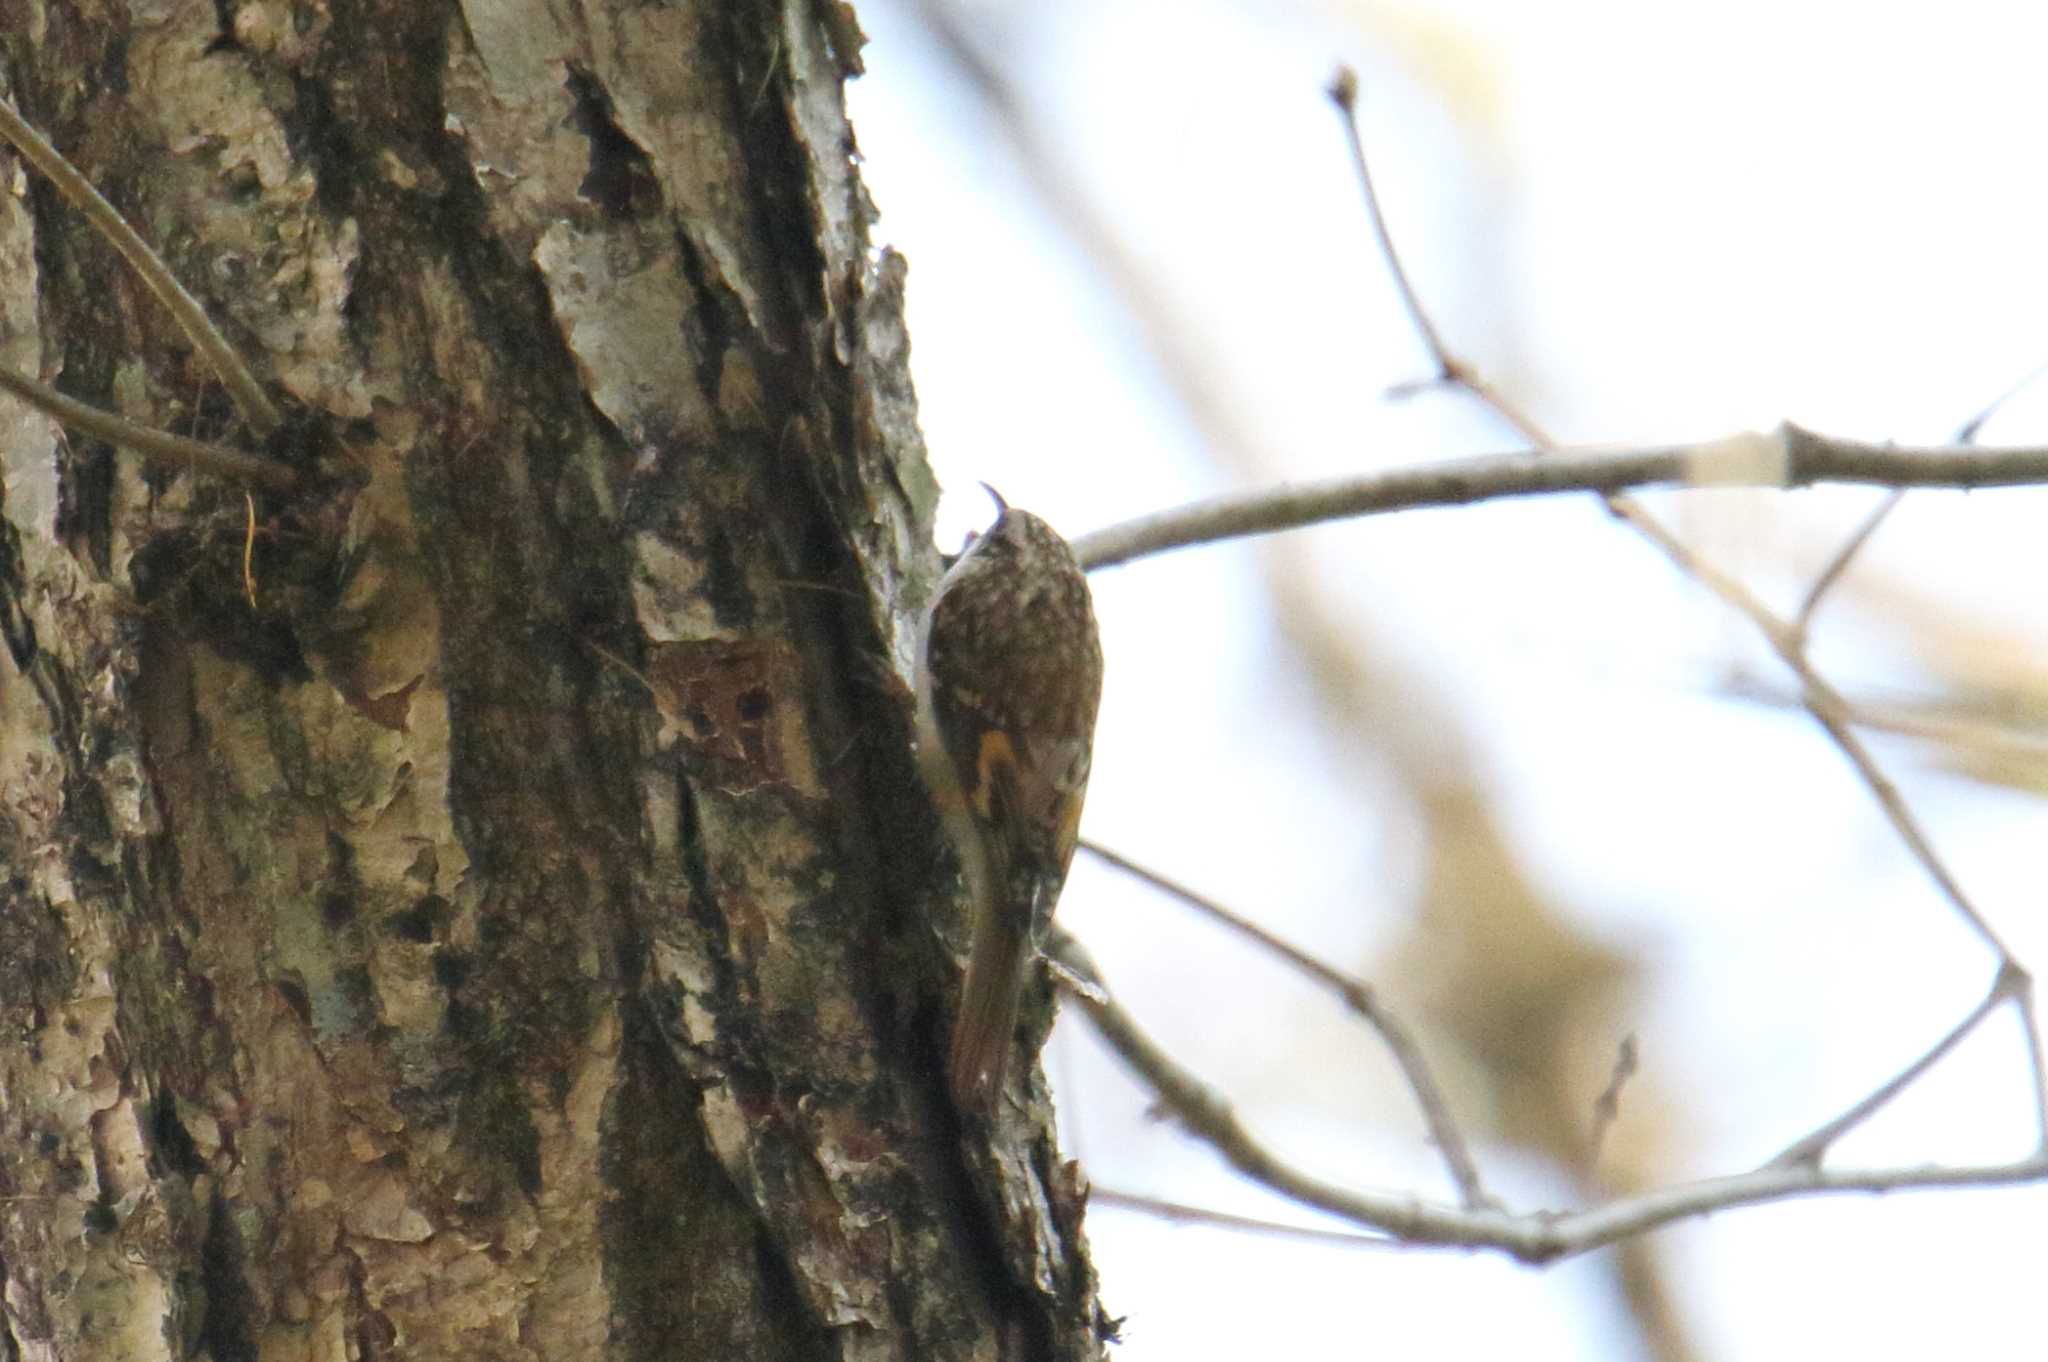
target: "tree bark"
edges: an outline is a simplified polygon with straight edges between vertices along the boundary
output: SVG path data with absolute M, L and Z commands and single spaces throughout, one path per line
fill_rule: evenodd
M 0 1358 L 1095 1358 L 1107 1333 L 1080 1229 L 1083 1190 L 1054 1147 L 1042 1080 L 1024 1075 L 989 1126 L 957 1115 L 940 1079 L 960 934 L 949 865 L 909 753 L 909 639 L 936 569 L 900 312 L 901 260 L 872 252 L 841 87 L 859 64 L 853 15 L 834 1 L 368 1 L 0 0 L 4 91 L 169 260 L 292 415 L 268 452 L 320 476 L 285 494 L 143 465 L 0 398 L 0 1120 Z M 11 155 L 0 205 L 0 361 L 149 425 L 246 445 L 215 377 L 105 243 Z

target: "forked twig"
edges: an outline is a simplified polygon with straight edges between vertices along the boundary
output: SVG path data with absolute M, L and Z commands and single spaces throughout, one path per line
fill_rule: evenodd
M 187 467 L 277 490 L 288 490 L 300 484 L 300 472 L 288 465 L 234 448 L 186 438 L 144 426 L 77 400 L 0 366 L 0 388 L 28 403 L 75 432 L 101 439 L 171 467 Z
M 1609 492 L 1602 497 L 1611 511 L 1657 547 L 1673 564 L 1750 621 L 1801 682 L 1807 709 L 1853 766 L 1902 842 L 1930 875 L 1955 913 L 1997 953 L 2000 966 L 1989 997 L 2012 1000 L 2027 1034 L 2038 1148 L 2048 1151 L 2048 1077 L 2034 1008 L 2031 978 L 1946 866 L 1898 791 L 1853 730 L 1851 706 L 1813 668 L 1805 652 L 1805 633 L 1800 624 L 1783 621 L 1736 580 L 1707 563 L 1633 498 Z M 1544 452 L 1557 446 L 1525 411 L 1451 355 L 1434 326 L 1425 324 L 1417 328 L 1442 372 Z M 1338 109 L 1371 210 L 1377 215 L 1376 200 L 1357 116 L 1355 78 L 1342 71 L 1327 89 Z M 1389 236 L 1382 230 L 1377 234 L 1387 268 L 1405 281 L 1405 267 Z M 1881 1089 L 1844 1116 L 1875 1111 L 1888 1098 Z M 1842 554 L 1810 599 L 1814 602 L 1848 559 Z M 1978 421 L 1963 430 L 1972 438 Z M 1404 281 L 1404 297 L 1415 296 Z M 1426 319 L 1418 301 L 1411 306 Z M 1817 1161 L 1825 1147 L 1813 1151 Z
M 1990 990 L 1974 1008 L 1921 1056 L 1851 1107 L 1792 1143 L 1766 1163 L 1766 1167 L 1798 1164 L 1817 1165 L 1828 1149 L 1849 1131 L 1869 1119 L 1954 1049 L 2024 983 L 2024 978 L 2013 971 L 2002 971 Z
M 1802 683 L 1804 704 L 1874 795 L 1887 821 L 1932 878 L 1952 908 L 1996 953 L 2005 967 L 2019 968 L 2006 944 L 1974 904 L 1936 850 L 1897 789 L 1854 730 L 1852 706 L 1812 665 L 1805 652 L 1803 637 L 1733 577 L 1710 564 L 1663 525 L 1646 514 L 1629 522 L 1680 570 L 1751 621 L 1771 648 Z
M 1744 1206 L 1823 1194 L 2024 1184 L 2048 1179 L 2048 1150 L 2009 1163 L 1955 1167 L 1828 1169 L 1815 1162 L 1771 1163 L 1747 1173 L 1675 1185 L 1577 1211 L 1514 1213 L 1494 1207 L 1462 1208 L 1430 1202 L 1413 1195 L 1342 1186 L 1314 1176 L 1283 1159 L 1246 1127 L 1228 1102 L 1153 1041 L 1117 1003 L 1085 949 L 1055 923 L 1046 948 L 1071 973 L 1091 982 L 1088 990 L 1068 993 L 1108 1044 L 1158 1094 L 1165 1109 L 1245 1176 L 1297 1201 L 1415 1246 L 1498 1250 L 1526 1263 L 1543 1264 L 1575 1256 L 1683 1219 Z
M 166 307 L 185 336 L 206 358 L 228 390 L 245 422 L 262 438 L 280 430 L 284 420 L 254 376 L 194 298 L 180 284 L 164 262 L 89 181 L 5 100 L 0 98 L 0 134 L 48 178 L 122 256 L 155 297 Z M 293 489 L 303 481 L 298 470 L 273 459 L 223 445 L 194 440 L 146 427 L 67 396 L 30 377 L 0 367 L 0 388 L 39 410 L 72 431 L 102 439 L 163 465 L 200 471 L 277 490 Z
M 0 98 L 0 134 L 13 144 L 90 222 L 113 245 L 148 288 L 169 311 L 188 340 L 202 352 L 227 387 L 244 418 L 259 436 L 269 436 L 282 425 L 282 416 L 237 353 L 216 328 L 202 306 L 181 285 L 164 262 L 91 183 L 5 100 Z
M 1812 617 L 1823 599 L 1884 522 L 1903 500 L 1908 481 L 1898 479 L 1890 493 L 1872 510 L 1843 544 L 1813 583 L 1794 618 L 1794 626 L 1802 637 L 1809 631 Z M 2048 373 L 2048 368 L 2038 368 L 1993 400 L 1961 426 L 1955 437 L 1956 445 L 1974 448 L 1980 429 L 1997 411 Z
M 1451 1114 L 1450 1107 L 1419 1046 L 1407 1027 L 1381 1002 L 1372 986 L 1331 966 L 1186 885 L 1085 838 L 1079 844 L 1093 856 L 1176 899 L 1273 954 L 1333 992 L 1378 1033 L 1415 1096 L 1431 1135 L 1466 1206 L 1475 1207 L 1492 1204 L 1467 1142 Z

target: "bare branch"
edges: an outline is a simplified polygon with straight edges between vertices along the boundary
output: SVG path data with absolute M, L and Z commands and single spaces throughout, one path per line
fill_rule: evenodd
M 185 290 L 158 255 L 79 171 L 4 100 L 0 100 L 0 133 L 37 167 L 120 253 L 154 295 L 170 311 L 183 333 L 205 356 L 229 390 L 245 420 L 261 436 L 268 436 L 282 425 L 282 417 L 245 364 L 208 317 L 203 307 Z
M 1811 1163 L 1772 1164 L 1745 1174 L 1697 1181 L 1624 1198 L 1581 1211 L 1514 1214 L 1495 1207 L 1455 1208 L 1410 1195 L 1349 1188 L 1316 1177 L 1278 1157 L 1242 1124 L 1228 1102 L 1168 1055 L 1113 1001 L 1090 957 L 1071 936 L 1055 924 L 1046 947 L 1070 970 L 1094 983 L 1094 994 L 1070 993 L 1105 1040 L 1155 1092 L 1169 1111 L 1247 1177 L 1295 1200 L 1397 1238 L 1410 1245 L 1494 1249 L 1525 1262 L 1543 1265 L 1681 1220 L 1750 1205 L 1827 1193 L 1879 1193 L 1915 1189 L 2012 1185 L 2048 1181 L 2048 1152 L 2004 1164 L 1835 1171 Z
M 1380 1035 L 1416 1098 L 1432 1137 L 1467 1208 L 1492 1204 L 1466 1140 L 1457 1125 L 1445 1097 L 1417 1043 L 1404 1024 L 1385 1007 L 1369 984 L 1326 964 L 1196 891 L 1085 838 L 1079 844 L 1093 856 L 1177 899 L 1270 952 L 1335 993 Z
M 280 462 L 226 446 L 189 439 L 141 425 L 68 397 L 52 388 L 0 367 L 0 387 L 76 432 L 102 439 L 172 468 L 193 468 L 223 477 L 276 490 L 288 490 L 300 485 L 300 472 Z
M 1077 538 L 1075 551 L 1091 571 L 1179 547 L 1281 531 L 1355 516 L 1527 496 L 1591 492 L 1609 495 L 1628 489 L 1697 486 L 1798 487 L 1821 483 L 1959 489 L 2048 484 L 2048 446 L 1992 450 L 1963 446 L 1906 447 L 1837 439 L 1788 424 L 1771 433 L 1747 433 L 1709 442 L 1628 449 L 1580 449 L 1504 454 L 1393 469 L 1218 497 L 1134 519 Z

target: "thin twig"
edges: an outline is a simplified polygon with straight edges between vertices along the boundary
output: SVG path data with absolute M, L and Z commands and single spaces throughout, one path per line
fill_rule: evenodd
M 1190 887 L 1085 838 L 1079 844 L 1094 857 L 1177 899 L 1289 963 L 1292 967 L 1330 989 L 1379 1034 L 1416 1099 L 1431 1135 L 1467 1208 L 1493 1204 L 1468 1146 L 1419 1045 L 1403 1023 L 1386 1008 L 1370 985 L 1323 962 Z
M 1272 1237 L 1287 1238 L 1347 1248 L 1391 1248 L 1400 1246 L 1400 1241 L 1385 1235 L 1320 1229 L 1246 1217 L 1094 1185 L 1089 1190 L 1089 1207 L 1109 1206 L 1145 1214 L 1177 1224 L 1203 1225 Z
M 1995 398 L 1960 427 L 1955 438 L 1960 444 L 1975 444 L 1978 434 L 1986 423 L 2014 399 L 2048 375 L 2048 364 L 2037 367 Z
M 2023 1025 L 2023 1036 L 2034 1081 L 2035 1117 L 2037 1125 L 2036 1148 L 2048 1157 L 2048 1057 L 2044 1052 L 2035 1009 L 2034 986 L 2030 976 L 2023 976 L 2015 986 L 2014 995 Z
M 1813 667 L 1805 651 L 1803 635 L 1775 615 L 1740 582 L 1705 561 L 1674 534 L 1627 498 L 1609 497 L 1607 503 L 1683 571 L 1749 620 L 1801 682 L 1804 705 L 1855 769 L 1896 834 L 1936 884 L 1954 912 L 1996 952 L 2004 972 L 2012 977 L 2004 991 L 2014 1002 L 2028 1037 L 2031 1082 L 2040 1141 L 2048 1146 L 2048 1057 L 2041 1051 L 2030 976 L 1954 876 L 1898 790 L 1854 729 L 1854 712 L 1844 697 Z
M 1974 1008 L 1919 1057 L 1851 1107 L 1792 1143 L 1766 1163 L 1766 1167 L 1800 1164 L 1816 1165 L 1840 1138 L 1878 1112 L 1958 1046 L 1984 1019 L 2012 997 L 2014 988 L 2024 982 L 2024 976 L 2002 969 L 1992 986 Z
M 1902 701 L 1886 709 L 1867 699 L 1852 706 L 1851 721 L 1858 729 L 1900 736 L 1956 750 L 1967 756 L 1981 756 L 2005 765 L 2048 766 L 2048 733 L 2033 731 L 2006 722 L 1952 717 L 1940 712 L 1918 712 Z M 1774 687 L 1745 671 L 1730 675 L 1716 690 L 1722 696 L 1777 708 L 1802 708 L 1800 699 Z
M 1814 582 L 1794 618 L 1794 626 L 1804 638 L 1810 631 L 1811 619 L 1821 602 L 1886 519 L 1893 513 L 1904 498 L 1906 488 L 1899 486 L 1880 502 L 1851 535 Z M 2004 406 L 2048 372 L 2048 365 L 2036 369 L 1995 398 L 1960 427 L 1954 438 L 1956 445 L 1974 447 L 1983 425 Z
M 1589 1140 L 1588 1165 L 1597 1166 L 1601 1150 L 1609 1133 L 1619 1116 L 1620 1098 L 1628 1082 L 1637 1073 L 1639 1065 L 1638 1043 L 1634 1033 L 1624 1036 L 1618 1047 L 1608 1082 L 1594 1102 L 1592 1131 Z
M 1795 674 L 1803 686 L 1805 706 L 1849 761 L 1875 798 L 1894 830 L 1937 885 L 1954 910 L 2005 962 L 2013 962 L 2012 954 L 1945 864 L 1897 789 L 1853 728 L 1853 710 L 1844 697 L 1813 668 L 1793 627 L 1778 618 L 1740 582 L 1709 563 L 1657 521 L 1646 517 L 1630 522 L 1681 570 L 1754 624 L 1772 649 Z
M 153 294 L 168 309 L 187 339 L 204 354 L 227 388 L 246 422 L 261 436 L 267 437 L 282 425 L 282 417 L 245 364 L 208 317 L 203 307 L 186 291 L 159 256 L 76 168 L 5 100 L 0 100 L 0 132 L 68 199 L 117 250 Z
M 1345 116 L 1342 121 L 1372 229 L 1384 256 L 1394 258 L 1395 250 L 1366 156 L 1357 119 L 1356 101 L 1359 81 L 1349 67 L 1340 67 L 1325 91 Z M 1394 281 L 1411 323 L 1419 335 L 1437 369 L 1437 382 L 1455 382 L 1458 377 L 1451 355 L 1404 270 L 1394 271 Z
M 1957 446 L 1902 447 L 1839 439 L 1787 424 L 1770 433 L 1752 432 L 1701 443 L 1622 449 L 1550 449 L 1445 461 L 1221 496 L 1151 514 L 1081 536 L 1074 541 L 1076 553 L 1091 571 L 1177 548 L 1310 526 L 1348 517 L 1527 496 L 1702 485 L 1787 488 L 1825 483 L 1963 489 L 2048 484 L 2048 447 L 1985 449 Z
M 1896 487 L 1870 512 L 1817 577 L 1795 615 L 1792 626 L 1803 643 L 1810 630 L 1811 619 L 1825 595 L 1829 592 L 1877 530 L 1903 500 L 1906 491 L 1903 486 Z
M 289 490 L 299 485 L 302 475 L 290 466 L 231 447 L 194 440 L 140 425 L 69 397 L 51 388 L 0 366 L 0 387 L 50 416 L 75 432 L 99 438 L 175 469 L 188 467 L 238 481 L 252 483 L 276 490 Z

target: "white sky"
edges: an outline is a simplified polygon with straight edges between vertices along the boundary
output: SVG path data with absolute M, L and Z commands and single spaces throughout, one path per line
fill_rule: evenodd
M 1383 399 L 1424 364 L 1367 235 L 1324 84 L 1338 58 L 1359 68 L 1379 187 L 1415 279 L 1452 344 L 1570 440 L 1689 439 L 1792 419 L 1842 435 L 1936 441 L 2048 357 L 2048 198 L 2039 74 L 2048 36 L 2033 6 L 1787 3 L 1257 4 L 1250 0 L 1052 0 L 978 8 L 1063 162 L 1120 227 L 1227 406 L 1258 435 L 1257 471 L 1218 456 L 1177 401 L 1119 295 L 1066 236 L 896 3 L 862 0 L 870 73 L 851 93 L 883 239 L 908 253 L 913 364 L 934 462 L 945 485 L 948 546 L 985 515 L 979 478 L 1072 533 L 1263 477 L 1311 476 L 1512 448 L 1516 441 L 1457 398 Z M 1582 925 L 1650 971 L 1629 1019 L 1659 1090 L 1679 1095 L 1688 1176 L 1747 1169 L 1918 1053 L 1981 996 L 1991 968 L 1808 719 L 1718 697 L 1732 663 L 1783 686 L 1744 627 L 1584 499 L 1381 517 L 1315 531 L 1292 561 L 1247 544 L 1178 553 L 1096 576 L 1110 670 L 1086 829 L 1384 984 L 1373 954 L 1404 927 L 1417 884 L 1409 816 L 1381 804 L 1306 711 L 1310 688 L 1270 619 L 1266 580 L 1275 560 L 1312 575 L 1317 596 L 1450 716 L 1518 851 Z M 1108 1309 L 1130 1317 L 1124 1359 L 1512 1355 L 1519 1359 L 1635 1357 L 1600 1259 L 1531 1272 L 1493 1257 L 1334 1250 L 1185 1227 L 1098 1207 L 1090 1221 Z M 2045 1346 L 2038 1237 L 2048 1189 L 1846 1199 L 1732 1212 L 1659 1236 L 1692 1333 L 1711 1358 L 1998 1356 Z M 1280 1145 L 1329 1174 L 1439 1194 L 1443 1184 L 1401 1092 L 1377 1073 L 1368 1043 L 1184 913 L 1084 864 L 1061 907 L 1127 1003 Z M 1824 617 L 1815 654 L 1852 695 L 1925 687 L 1914 631 L 1965 622 L 2008 631 L 2011 666 L 2043 669 L 2048 494 L 1915 495 Z M 1907 744 L 1875 744 L 1951 865 L 2030 965 L 2048 964 L 2042 804 L 1931 771 Z M 1074 1140 L 1099 1183 L 1259 1215 L 1285 1212 L 1221 1174 L 1214 1157 L 1137 1118 L 1137 1098 L 1076 1025 L 1048 1053 Z M 1998 1022 L 1843 1152 L 1855 1165 L 2016 1157 L 2030 1142 L 2015 1026 Z M 1691 537 L 1784 605 L 1871 495 L 1697 495 L 1677 516 Z M 1480 1151 L 1495 1184 L 1524 1207 L 1568 1198 L 1556 1176 L 1496 1147 Z M 2048 440 L 2048 393 L 2008 407 L 1986 439 Z M 1903 586 L 1930 608 L 1883 631 L 1867 615 Z

